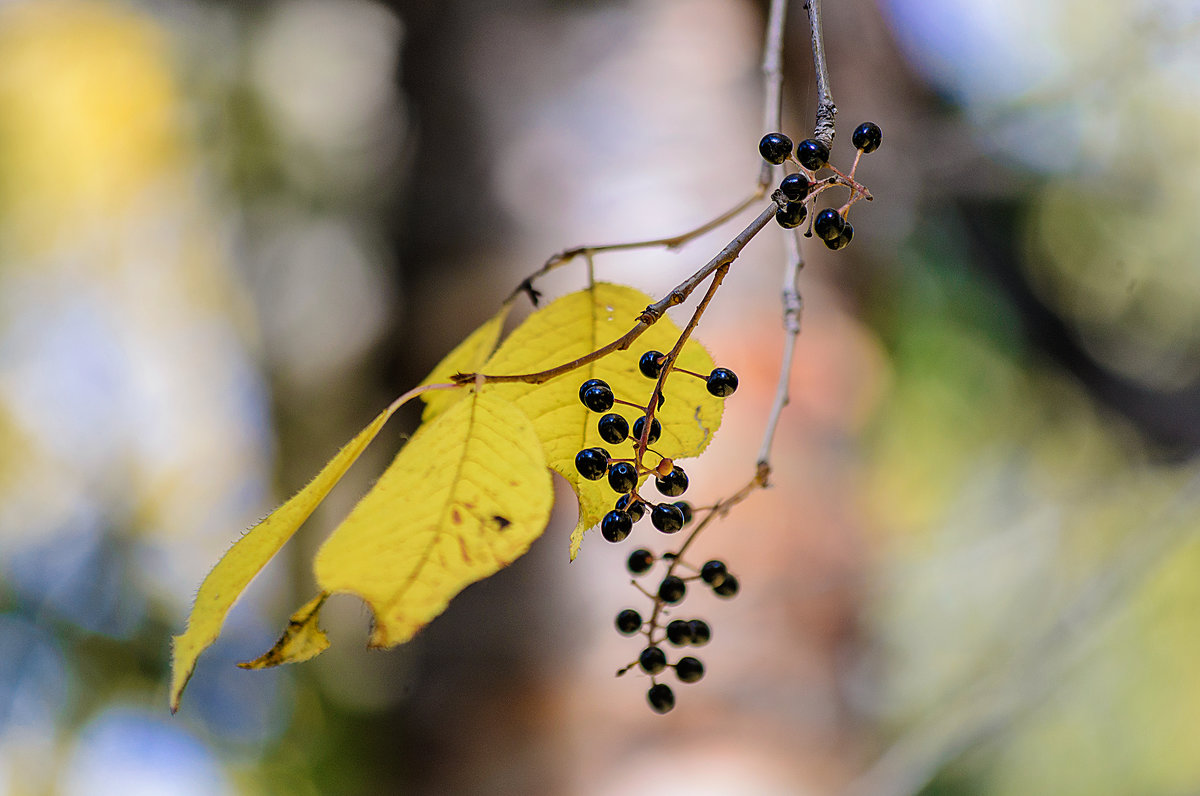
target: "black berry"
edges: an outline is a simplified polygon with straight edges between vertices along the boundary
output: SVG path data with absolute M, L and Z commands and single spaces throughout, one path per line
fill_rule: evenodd
M 657 379 L 661 372 L 665 363 L 658 361 L 664 356 L 660 351 L 651 350 L 644 353 L 639 361 L 639 370 L 646 378 Z
M 691 644 L 695 646 L 702 646 L 708 643 L 711 639 L 711 630 L 708 624 L 704 620 L 695 619 L 688 622 L 690 630 Z
M 660 599 L 669 604 L 674 604 L 680 602 L 684 597 L 686 590 L 686 586 L 683 580 L 677 576 L 673 575 L 667 575 L 659 585 L 658 595 Z
M 620 415 L 615 413 L 609 413 L 600 418 L 597 429 L 602 439 L 610 444 L 618 444 L 627 438 L 630 430 L 628 421 Z
M 581 390 L 580 397 L 581 402 L 590 410 L 598 412 L 606 412 L 612 408 L 615 397 L 610 387 L 601 380 L 592 380 L 598 383 L 587 386 L 590 382 L 585 383 L 587 390 Z
M 679 531 L 683 526 L 684 520 L 682 511 L 676 506 L 669 504 L 658 504 L 651 510 L 651 521 L 655 528 L 665 533 L 673 533 Z
M 623 511 L 614 510 L 607 513 L 601 521 L 601 532 L 604 540 L 614 543 L 621 542 L 627 537 L 632 529 L 633 521 L 629 514 Z
M 724 562 L 717 560 L 710 560 L 703 565 L 700 573 L 702 580 L 713 586 L 719 585 L 724 581 L 727 576 L 727 568 Z
M 606 382 L 600 379 L 587 379 L 581 386 L 579 392 L 579 396 L 581 400 L 586 392 L 593 387 L 600 386 L 608 387 Z
M 664 714 L 672 710 L 675 705 L 675 698 L 672 689 L 668 686 L 664 684 L 655 684 L 647 691 L 647 699 L 652 709 L 659 714 Z
M 761 156 L 770 164 L 779 165 L 785 162 L 791 154 L 793 149 L 793 143 L 790 138 L 783 134 L 775 132 L 766 134 L 760 141 L 759 148 Z
M 685 683 L 693 683 L 699 681 L 704 675 L 704 666 L 697 658 L 690 656 L 686 656 L 679 659 L 675 666 L 676 674 L 679 680 Z
M 628 512 L 635 523 L 644 517 L 645 509 L 645 503 L 640 500 L 636 500 L 629 494 L 624 494 L 616 501 L 615 509 Z
M 864 122 L 855 129 L 852 135 L 852 142 L 856 149 L 861 150 L 864 154 L 872 152 L 878 148 L 882 140 L 880 127 L 872 122 Z
M 608 481 L 611 488 L 618 493 L 630 493 L 637 484 L 637 471 L 635 465 L 629 462 L 617 462 L 612 465 L 608 473 Z
M 667 661 L 665 653 L 659 648 L 655 646 L 651 646 L 646 648 L 640 653 L 638 662 L 640 667 L 644 671 L 649 674 L 656 674 L 662 671 L 667 665 Z
M 852 224 L 846 220 L 841 235 L 831 240 L 825 240 L 824 242 L 827 247 L 832 250 L 840 250 L 850 243 L 853 237 L 854 230 Z
M 627 635 L 631 635 L 639 631 L 643 623 L 642 618 L 638 611 L 631 609 L 624 609 L 618 613 L 615 623 L 618 630 L 621 634 Z
M 682 620 L 673 620 L 666 626 L 666 638 L 672 645 L 681 646 L 688 644 L 692 639 L 690 624 L 686 621 Z
M 779 189 L 787 199 L 793 202 L 798 202 L 804 199 L 807 195 L 810 189 L 810 182 L 805 175 L 798 173 L 794 173 L 784 177 L 779 186 Z
M 647 572 L 653 565 L 655 560 L 653 554 L 645 548 L 636 550 L 628 556 L 627 565 L 628 570 L 633 574 L 638 575 Z
M 807 208 L 803 202 L 795 201 L 790 201 L 783 207 L 777 208 L 775 218 L 778 224 L 785 229 L 790 229 L 798 227 L 803 223 L 807 216 Z
M 818 213 L 813 224 L 813 232 L 820 238 L 827 241 L 837 238 L 845 227 L 845 221 L 838 211 L 829 207 Z
M 689 483 L 688 477 L 681 467 L 675 465 L 670 473 L 665 476 L 657 477 L 655 481 L 655 486 L 661 494 L 672 497 L 677 497 L 685 492 Z M 686 522 L 682 510 L 679 511 L 682 519 Z
M 652 444 L 658 440 L 661 434 L 661 424 L 656 418 L 651 421 L 649 433 L 647 440 L 647 444 Z M 645 426 L 645 415 L 634 422 L 632 433 L 635 440 L 640 440 Z
M 583 477 L 589 480 L 597 480 L 604 476 L 608 468 L 609 453 L 604 449 L 598 447 L 581 450 L 576 456 L 575 461 L 576 468 Z
M 726 397 L 733 394 L 738 386 L 738 378 L 734 372 L 726 368 L 715 368 L 706 379 L 706 387 L 710 394 L 719 397 Z
M 815 171 L 825 166 L 829 158 L 829 149 L 822 143 L 814 139 L 806 139 L 796 146 L 795 159 L 805 168 L 811 171 Z
M 714 585 L 713 592 L 720 597 L 729 598 L 733 597 L 738 593 L 740 585 L 736 578 L 731 574 L 727 574 L 723 580 L 718 584 Z
M 693 509 L 690 503 L 686 501 L 676 501 L 672 504 L 681 510 L 683 516 L 684 525 L 690 523 L 693 518 Z

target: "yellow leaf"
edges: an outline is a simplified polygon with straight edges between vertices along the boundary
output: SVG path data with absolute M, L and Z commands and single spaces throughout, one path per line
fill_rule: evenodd
M 178 709 L 180 698 L 200 654 L 217 639 L 228 611 L 252 579 L 304 522 L 380 430 L 386 421 L 404 401 L 404 396 L 386 409 L 334 456 L 308 485 L 246 533 L 228 550 L 201 584 L 184 634 L 174 637 L 170 703 L 172 712 Z
M 494 389 L 513 400 L 533 421 L 549 466 L 568 480 L 579 498 L 579 521 L 572 535 L 571 558 L 576 554 L 584 531 L 596 524 L 615 502 L 615 496 L 605 480 L 589 481 L 580 476 L 574 466 L 575 455 L 584 447 L 603 446 L 616 458 L 633 458 L 632 440 L 614 446 L 601 441 L 595 426 L 600 416 L 588 411 L 578 400 L 578 387 L 588 378 L 601 378 L 611 386 L 618 398 L 647 405 L 654 383 L 639 372 L 637 364 L 642 353 L 651 349 L 666 353 L 677 343 L 681 330 L 666 316 L 641 335 L 629 350 L 619 352 L 540 385 L 498 384 Z M 536 372 L 583 356 L 627 333 L 652 298 L 630 287 L 599 282 L 590 288 L 562 297 L 526 319 L 499 347 L 482 371 L 494 375 Z M 700 378 L 674 372 L 665 382 L 665 403 L 655 414 L 662 426 L 661 438 L 652 447 L 666 457 L 679 458 L 698 456 L 708 444 L 721 421 L 724 401 L 709 394 Z M 713 368 L 712 359 L 701 345 L 689 339 L 676 362 L 679 367 L 707 375 Z M 632 424 L 643 412 L 620 404 L 613 408 Z
M 323 591 L 299 609 L 291 616 L 285 632 L 271 649 L 255 660 L 237 664 L 242 669 L 262 669 L 276 666 L 286 663 L 296 663 L 308 660 L 323 652 L 330 644 L 326 635 L 318 626 L 319 611 L 329 595 Z
M 445 609 L 451 599 L 466 586 L 492 574 L 524 553 L 544 530 L 554 494 L 542 449 L 529 417 L 490 387 L 454 404 L 417 431 L 376 484 L 319 550 L 314 565 L 318 585 L 325 591 L 357 594 L 373 609 L 375 624 L 369 644 L 385 648 L 404 642 Z
M 434 368 L 420 385 L 449 382 L 454 374 L 477 372 L 495 349 L 504 322 L 512 306 L 512 300 L 505 302 L 497 313 L 473 332 L 457 346 Z M 428 392 L 422 397 L 426 404 L 422 417 L 422 422 L 428 422 L 463 398 L 465 390 Z

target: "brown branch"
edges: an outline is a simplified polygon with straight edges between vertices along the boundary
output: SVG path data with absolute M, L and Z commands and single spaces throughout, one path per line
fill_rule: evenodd
M 782 60 L 784 24 L 786 19 L 787 0 L 772 0 L 768 16 L 763 51 L 762 71 L 764 80 L 764 95 L 763 134 L 782 130 L 782 85 L 783 81 Z M 772 183 L 776 168 L 764 160 L 760 169 L 759 184 L 764 189 Z
M 794 352 L 799 331 L 803 302 L 798 285 L 799 275 L 804 266 L 804 262 L 799 232 L 794 230 L 784 238 L 788 249 L 788 265 L 785 271 L 782 293 L 783 313 L 783 322 L 785 333 L 784 345 L 774 400 L 764 431 L 757 459 L 758 468 L 769 467 L 771 448 L 783 408 L 790 402 L 789 388 Z
M 823 41 L 821 10 L 821 0 L 806 0 L 805 5 L 809 20 L 811 32 L 811 43 L 814 60 L 815 76 L 817 91 L 817 109 L 813 137 L 831 150 L 835 133 L 835 119 L 837 108 L 833 100 Z
M 672 349 L 668 352 L 645 410 L 646 419 L 641 437 L 637 440 L 635 453 L 639 470 L 643 470 L 642 459 L 646 450 L 655 412 L 660 403 L 666 379 L 674 368 L 674 364 L 687 341 L 698 325 L 699 321 L 728 272 L 732 261 L 722 264 L 717 268 L 707 291 L 700 301 Z
M 743 230 L 712 259 L 697 271 L 678 285 L 659 301 L 646 307 L 633 327 L 618 339 L 584 356 L 555 367 L 534 373 L 503 375 L 472 373 L 456 373 L 452 378 L 457 385 L 477 381 L 492 383 L 520 383 L 540 384 L 598 360 L 616 351 L 627 349 L 639 336 L 660 319 L 668 309 L 684 302 L 705 279 L 720 267 L 732 263 L 751 239 L 772 220 L 783 199 L 773 197 L 772 202 Z
M 766 182 L 758 186 L 755 191 L 723 213 L 699 226 L 677 235 L 668 237 L 614 244 L 576 246 L 554 254 L 535 272 L 524 279 L 510 295 L 510 299 L 525 293 L 536 307 L 542 294 L 531 286 L 535 280 L 581 256 L 589 257 L 595 254 L 649 248 L 677 249 L 689 242 L 723 225 L 743 212 L 766 194 Z

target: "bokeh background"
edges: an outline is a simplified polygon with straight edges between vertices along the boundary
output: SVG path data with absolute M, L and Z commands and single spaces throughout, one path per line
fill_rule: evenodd
M 169 645 L 205 572 L 242 530 L 307 481 L 339 446 L 493 311 L 519 280 L 564 246 L 672 235 L 717 214 L 751 191 L 757 173 L 764 4 L 737 0 L 643 0 L 155 2 L 9 0 L 0 4 L 0 794 L 631 794 L 667 792 L 773 794 L 1185 794 L 1200 791 L 1200 184 L 1200 9 L 1193 0 L 827 3 L 826 34 L 840 129 L 833 162 L 850 164 L 849 129 L 868 118 L 882 125 L 885 143 L 859 167 L 877 201 L 855 206 L 855 243 L 838 254 L 811 246 L 802 284 L 806 310 L 770 490 L 758 493 L 702 538 L 696 558 L 724 557 L 744 585 L 736 601 L 695 593 L 678 610 L 713 625 L 703 682 L 676 688 L 679 706 L 666 717 L 648 711 L 641 675 L 612 676 L 639 651 L 611 628 L 617 610 L 643 604 L 622 566 L 635 541 L 615 547 L 590 536 L 577 562 L 566 560 L 574 506 L 564 489 L 548 531 L 523 560 L 462 594 L 416 641 L 389 653 L 364 650 L 368 614 L 353 598 L 335 598 L 324 613 L 334 648 L 310 663 L 259 673 L 233 667 L 273 644 L 289 612 L 312 592 L 310 555 L 415 427 L 415 412 L 401 414 L 232 612 L 221 641 L 202 657 L 178 716 L 165 709 Z M 689 466 L 696 504 L 728 494 L 750 478 L 783 344 L 778 300 L 785 254 L 779 231 L 768 227 L 739 259 L 698 336 L 742 381 L 710 453 Z M 707 259 L 739 228 L 734 224 L 673 253 L 616 254 L 598 260 L 599 276 L 660 293 Z M 785 132 L 805 138 L 814 95 L 805 21 L 797 1 L 787 28 Z M 582 273 L 564 270 L 547 287 L 572 290 Z

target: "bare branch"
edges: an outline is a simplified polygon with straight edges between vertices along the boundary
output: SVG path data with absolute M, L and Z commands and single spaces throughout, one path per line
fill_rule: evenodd
M 774 401 L 765 427 L 756 463 L 760 468 L 769 465 L 772 444 L 783 408 L 789 403 L 789 387 L 796 341 L 801 328 L 800 323 L 803 304 L 798 285 L 799 275 L 804 266 L 804 261 L 798 232 L 794 230 L 784 238 L 788 251 L 788 262 L 785 272 L 782 292 L 783 320 L 785 339 Z
M 662 299 L 646 307 L 633 327 L 621 337 L 605 346 L 584 356 L 556 367 L 535 373 L 504 375 L 462 373 L 453 375 L 453 382 L 460 384 L 481 380 L 490 383 L 509 383 L 516 382 L 540 384 L 602 358 L 616 351 L 627 349 L 645 330 L 658 321 L 668 309 L 685 301 L 700 283 L 720 267 L 729 265 L 736 259 L 742 250 L 774 217 L 777 209 L 783 201 L 781 196 L 776 198 L 743 230 L 710 261 L 673 289 Z
M 635 450 L 639 469 L 643 469 L 642 459 L 646 450 L 651 429 L 651 421 L 662 397 L 666 379 L 674 368 L 674 364 L 687 341 L 691 336 L 728 272 L 731 263 L 727 262 L 717 268 L 707 291 L 700 301 L 672 349 L 668 352 L 645 410 L 647 418 L 641 436 L 636 442 Z
M 815 77 L 817 89 L 817 110 L 813 137 L 831 150 L 835 133 L 835 119 L 837 108 L 833 100 L 827 63 L 824 49 L 821 14 L 821 0 L 806 0 L 805 5 L 810 23 L 812 52 L 814 57 Z
M 762 69 L 764 80 L 764 93 L 763 134 L 782 130 L 782 85 L 783 81 L 782 58 L 784 25 L 786 18 L 787 0 L 772 0 L 769 12 L 764 43 Z M 759 184 L 763 190 L 771 184 L 775 169 L 771 164 L 764 161 L 760 169 Z
M 512 293 L 510 299 L 522 293 L 527 294 L 536 307 L 541 294 L 532 287 L 533 281 L 583 255 L 590 259 L 593 254 L 651 248 L 677 249 L 696 238 L 723 225 L 743 212 L 766 194 L 766 188 L 767 183 L 760 184 L 755 191 L 729 209 L 704 224 L 675 236 L 614 244 L 575 246 L 552 255 L 540 269 L 524 279 Z

